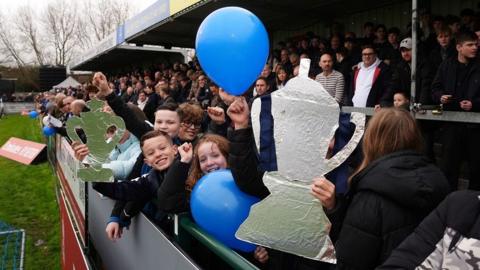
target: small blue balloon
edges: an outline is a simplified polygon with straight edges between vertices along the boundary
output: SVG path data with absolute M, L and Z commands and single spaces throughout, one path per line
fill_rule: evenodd
M 28 115 L 29 115 L 29 117 L 33 119 L 37 117 L 38 116 L 38 112 L 36 111 L 30 111 Z
M 201 24 L 198 30 L 196 38 L 196 49 L 198 58 L 202 67 L 208 76 L 228 93 L 234 95 L 241 95 L 250 87 L 260 74 L 267 60 L 269 52 L 269 43 L 267 31 L 261 21 L 252 13 L 245 9 L 237 7 L 226 7 L 217 10 L 208 15 Z
M 219 170 L 208 174 L 204 176 L 196 183 L 191 195 L 191 210 L 193 218 L 198 225 L 208 233 L 227 246 L 231 248 L 246 252 L 253 252 L 256 246 L 240 240 L 235 237 L 236 232 L 243 221 L 248 217 L 251 206 L 259 201 L 259 199 L 243 192 L 237 187 L 230 170 Z
M 56 132 L 54 128 L 48 126 L 44 126 L 46 127 L 43 127 L 43 134 L 48 137 L 49 136 L 51 136 L 55 134 Z

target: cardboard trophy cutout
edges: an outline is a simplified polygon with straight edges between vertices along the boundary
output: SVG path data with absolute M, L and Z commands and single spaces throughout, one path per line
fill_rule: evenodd
M 85 166 L 78 170 L 78 176 L 82 181 L 103 182 L 113 182 L 114 179 L 112 170 L 107 168 L 102 168 L 102 164 L 109 162 L 108 156 L 118 143 L 125 131 L 125 124 L 122 118 L 112 114 L 102 112 L 103 102 L 95 99 L 88 102 L 87 105 L 91 111 L 81 113 L 81 117 L 74 116 L 69 119 L 66 124 L 67 135 L 73 140 L 77 141 L 81 140 L 76 130 L 82 129 L 87 138 L 87 145 L 90 153 L 83 162 Z M 116 126 L 116 131 L 113 136 L 109 139 L 105 137 L 107 129 L 112 126 Z
M 274 138 L 276 150 L 278 171 L 265 173 L 263 180 L 271 193 L 267 198 L 251 207 L 249 216 L 236 233 L 236 237 L 245 241 L 305 257 L 311 259 L 332 263 L 336 262 L 334 247 L 328 235 L 331 225 L 323 210 L 321 203 L 310 194 L 310 185 L 314 177 L 323 176 L 344 162 L 353 151 L 363 135 L 365 120 L 365 115 L 357 113 L 352 113 L 351 120 L 356 126 L 354 134 L 346 146 L 333 157 L 326 159 L 329 143 L 338 125 L 340 109 L 338 104 L 319 83 L 304 76 L 300 76 L 290 80 L 285 87 L 272 93 L 272 114 L 274 121 Z M 259 147 L 260 129 L 259 119 L 261 106 L 261 99 L 256 99 L 252 106 L 251 112 L 252 122 L 257 148 Z

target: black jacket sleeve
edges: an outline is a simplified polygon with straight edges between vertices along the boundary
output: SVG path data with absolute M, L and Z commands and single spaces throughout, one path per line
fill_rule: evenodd
M 110 216 L 120 217 L 126 204 L 126 202 L 125 201 L 117 200 L 115 203 Z
M 376 269 L 414 269 L 422 264 L 425 260 L 436 248 L 437 243 L 444 237 L 445 230 L 448 225 L 449 213 L 457 223 L 464 225 L 469 223 L 465 217 L 471 217 L 473 224 L 474 218 L 474 214 L 468 206 L 475 205 L 476 198 L 472 201 L 464 200 L 468 196 L 465 191 L 452 193 L 432 212 L 425 218 L 410 236 L 405 239 L 392 253 L 390 257 L 385 261 L 383 265 Z M 454 209 L 451 204 L 456 201 L 459 202 Z M 465 207 L 469 210 L 464 211 Z M 470 204 L 465 205 L 466 202 Z
M 136 216 L 144 207 L 148 200 L 139 200 L 135 201 L 130 201 L 126 202 L 124 207 L 121 212 L 120 217 L 121 221 L 128 221 L 132 218 Z
M 147 175 L 130 181 L 125 181 L 113 183 L 106 183 L 102 182 L 94 183 L 93 186 L 94 189 L 104 195 L 116 200 L 131 201 L 147 201 L 154 197 L 156 190 L 155 185 L 148 180 L 148 175 Z M 154 173 L 153 169 L 150 173 Z
M 234 130 L 229 134 L 230 146 L 230 151 L 228 159 L 231 171 L 237 185 L 242 191 L 254 196 L 261 198 L 267 197 L 270 193 L 269 191 L 263 182 L 263 171 L 259 171 L 258 166 L 258 161 L 252 147 L 253 136 L 253 132 L 251 128 Z
M 230 125 L 229 121 L 227 121 L 224 123 L 220 125 L 216 124 L 214 121 L 210 121 L 209 125 L 208 126 L 208 133 L 211 133 L 225 137 L 227 137 L 227 132 Z
M 189 207 L 187 197 L 187 193 L 185 189 L 185 182 L 188 176 L 190 164 L 183 163 L 177 160 L 172 165 L 157 191 L 157 200 L 153 201 L 159 211 L 171 213 L 178 213 L 188 211 Z M 116 201 L 118 205 L 124 206 L 118 210 L 114 208 L 115 212 L 122 221 L 127 221 L 138 214 L 144 207 L 148 200 L 137 200 L 128 202 Z
M 388 66 L 384 65 L 384 69 L 381 73 L 382 79 L 381 77 L 381 81 L 379 77 L 379 80 L 382 84 L 380 89 L 384 89 L 380 99 L 380 103 L 381 107 L 390 107 L 393 105 L 393 101 L 394 91 L 392 79 L 392 72 L 390 68 Z
M 430 64 L 424 63 L 423 64 L 419 70 L 419 74 L 421 78 L 421 82 L 420 86 L 421 88 L 419 91 L 419 96 L 417 93 L 419 97 L 419 101 L 421 104 L 428 105 L 433 105 L 434 103 L 432 99 L 432 93 L 431 89 L 433 77 L 435 76 L 435 72 Z
M 332 225 L 329 235 L 331 239 L 334 243 L 337 241 L 340 230 L 342 226 L 345 215 L 348 205 L 346 195 L 342 194 L 336 194 L 336 199 L 335 197 L 336 203 L 335 208 L 331 210 L 325 210 L 325 212 Z
M 441 203 L 440 207 L 433 211 L 417 228 L 397 249 L 393 251 L 391 255 L 383 265 L 376 269 L 414 269 L 424 261 L 435 248 L 436 245 L 443 235 L 445 229 L 444 216 L 445 205 Z
M 147 132 L 153 130 L 153 127 L 146 123 L 139 120 L 125 102 L 113 92 L 113 93 L 107 96 L 106 99 L 109 105 L 115 113 L 115 114 L 119 116 L 124 120 L 127 130 L 128 130 L 139 139 Z
M 474 73 L 470 76 L 469 81 L 469 87 L 467 95 L 467 99 L 469 99 L 472 103 L 472 107 L 471 111 L 475 112 L 479 112 L 480 110 L 480 83 L 478 79 L 476 79 L 480 77 L 480 64 L 478 61 L 473 69 L 474 69 Z
M 187 178 L 190 167 L 190 163 L 184 163 L 176 160 L 168 171 L 166 175 L 164 180 L 160 186 L 157 192 L 157 208 L 163 212 L 174 213 L 178 213 L 188 211 L 189 207 L 187 197 L 187 192 L 185 188 L 185 182 Z
M 434 104 L 440 104 L 440 100 L 441 96 L 445 94 L 445 87 L 446 87 L 443 82 L 443 77 L 446 71 L 445 71 L 447 64 L 448 66 L 449 61 L 444 61 L 440 66 L 437 71 L 435 76 L 432 82 L 431 89 L 432 99 Z
M 350 270 L 357 269 L 372 269 L 380 264 L 383 247 L 382 234 L 382 226 L 381 207 L 379 203 L 378 196 L 369 192 L 357 193 L 349 206 L 344 218 L 340 233 L 335 243 L 335 247 L 337 255 L 337 269 L 346 269 Z

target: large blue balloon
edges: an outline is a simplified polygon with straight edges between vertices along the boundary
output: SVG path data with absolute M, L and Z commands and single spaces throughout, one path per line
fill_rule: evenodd
M 43 129 L 43 134 L 46 136 L 51 136 L 55 134 L 56 132 L 54 128 L 48 126 L 44 126 Z
M 206 17 L 200 26 L 197 33 L 196 40 L 196 49 L 198 58 L 202 67 L 208 76 L 228 93 L 234 95 L 241 95 L 248 89 L 260 74 L 267 60 L 269 52 L 269 43 L 267 31 L 261 21 L 252 13 L 245 9 L 237 7 L 227 7 L 216 10 Z
M 247 218 L 251 206 L 260 200 L 256 197 L 243 193 L 236 185 L 230 170 L 220 170 L 208 174 L 201 178 L 196 184 L 191 194 L 191 211 L 194 219 L 197 224 L 208 233 L 227 246 L 231 248 L 246 252 L 252 252 L 256 246 L 252 244 L 239 240 L 235 236 L 236 231 L 243 221 Z
M 38 112 L 33 110 L 34 111 L 30 111 L 28 115 L 29 115 L 29 117 L 33 119 L 37 117 L 38 116 Z

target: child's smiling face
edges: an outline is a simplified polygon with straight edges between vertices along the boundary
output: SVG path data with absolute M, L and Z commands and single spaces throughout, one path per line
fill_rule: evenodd
M 152 167 L 154 169 L 158 171 L 162 171 L 168 168 L 173 162 L 177 153 L 177 148 L 168 139 L 163 136 L 157 136 L 144 141 L 143 144 L 142 150 L 145 158 L 144 159 L 145 163 Z
M 205 174 L 216 170 L 223 169 L 227 168 L 227 161 L 225 157 L 218 148 L 217 144 L 210 142 L 206 142 L 201 144 L 198 148 L 198 157 L 201 171 Z

